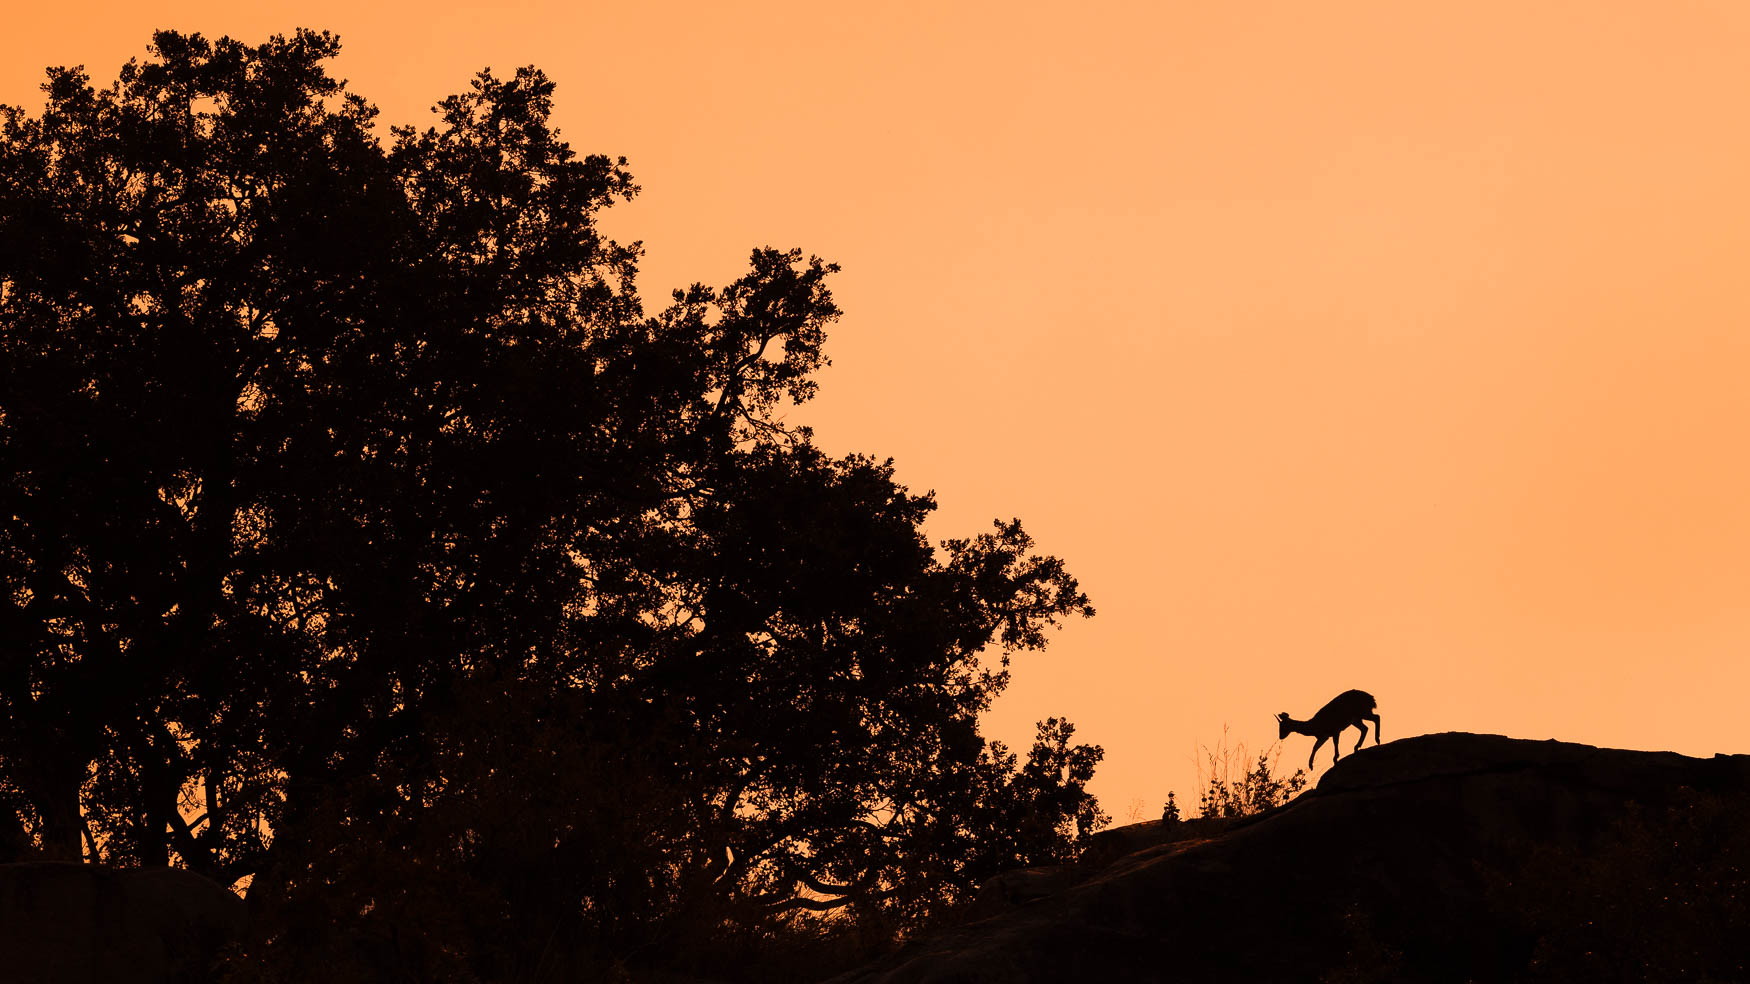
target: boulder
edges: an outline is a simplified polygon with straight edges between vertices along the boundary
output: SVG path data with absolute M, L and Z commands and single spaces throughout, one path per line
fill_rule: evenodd
M 1119 829 L 1095 846 L 1079 870 L 1022 876 L 1009 884 L 1011 905 L 999 909 L 1000 880 L 978 918 L 922 939 L 867 967 L 835 978 L 835 984 L 1010 984 L 1073 980 L 1310 982 L 1624 979 L 1750 980 L 1746 896 L 1750 891 L 1750 755 L 1701 758 L 1453 732 L 1405 739 L 1346 756 L 1310 791 L 1281 809 L 1193 834 L 1154 822 Z
M 245 904 L 239 897 L 207 878 L 178 868 L 116 869 L 75 863 L 29 862 L 0 865 L 0 979 L 12 984 L 198 984 L 212 979 L 211 964 L 225 943 L 241 936 L 246 924 Z

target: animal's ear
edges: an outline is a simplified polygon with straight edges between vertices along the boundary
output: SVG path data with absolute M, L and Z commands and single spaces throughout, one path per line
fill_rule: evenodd
M 1281 712 L 1276 716 L 1278 721 L 1286 721 L 1288 718 L 1288 714 L 1285 712 Z

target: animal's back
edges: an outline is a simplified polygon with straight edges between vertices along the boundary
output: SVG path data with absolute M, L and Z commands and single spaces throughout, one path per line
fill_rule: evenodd
M 1358 690 L 1349 690 L 1334 698 L 1317 713 L 1320 718 L 1339 716 L 1352 717 L 1375 709 L 1377 705 L 1374 697 L 1366 692 Z

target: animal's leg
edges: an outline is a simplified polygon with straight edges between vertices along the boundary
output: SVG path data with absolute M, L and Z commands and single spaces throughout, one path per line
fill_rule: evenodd
M 1374 723 L 1374 735 L 1376 739 L 1376 744 L 1379 744 L 1381 739 L 1381 732 L 1380 717 L 1376 712 L 1365 716 Z
M 1363 745 L 1368 734 L 1365 720 L 1355 722 L 1360 732 L 1356 745 L 1354 747 L 1354 751 L 1358 752 Z
M 1308 770 L 1314 769 L 1314 761 L 1318 750 L 1324 743 L 1327 739 L 1323 737 L 1319 737 L 1316 741 L 1311 753 L 1309 755 Z

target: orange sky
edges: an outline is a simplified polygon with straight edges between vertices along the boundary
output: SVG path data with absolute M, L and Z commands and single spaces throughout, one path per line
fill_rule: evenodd
M 302 25 L 336 31 L 346 45 L 337 69 L 393 123 L 416 122 L 479 68 L 539 64 L 557 83 L 558 124 L 579 151 L 627 155 L 645 194 L 608 219 L 612 235 L 646 242 L 646 298 L 689 281 L 727 282 L 755 245 L 799 246 L 845 266 L 834 288 L 846 316 L 831 336 L 821 398 L 799 413 L 827 449 L 895 455 L 903 481 L 939 492 L 936 538 L 980 532 L 992 517 L 1016 515 L 1083 580 L 1101 614 L 1060 633 L 1048 653 L 1024 658 L 986 730 L 1024 747 L 1036 718 L 1065 714 L 1108 753 L 1094 788 L 1121 820 L 1137 798 L 1152 818 L 1169 788 L 1195 803 L 1195 743 L 1273 741 L 1276 710 L 1302 717 L 1350 686 L 1375 693 L 1388 738 L 1457 729 L 1702 754 L 1740 749 L 1750 641 L 1750 248 L 1750 7 L 1729 3 L 1184 3 L 984 4 L 162 2 L 151 9 L 106 1 L 12 9 L 0 38 L 0 101 L 36 108 L 43 65 L 84 63 L 103 82 L 161 26 L 255 40 Z M 1312 739 L 1294 736 L 1283 762 L 1302 762 Z

